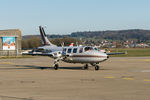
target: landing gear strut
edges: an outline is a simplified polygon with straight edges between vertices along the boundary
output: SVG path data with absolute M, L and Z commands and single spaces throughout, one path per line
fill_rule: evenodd
M 88 69 L 88 64 L 85 64 L 84 68 L 85 70 Z
M 55 65 L 53 65 L 55 70 L 58 70 L 59 66 L 58 64 L 59 60 L 57 59 L 55 59 L 54 64 Z
M 59 66 L 58 64 L 55 64 L 54 67 L 55 70 L 57 70 Z
M 96 64 L 98 63 L 93 63 L 95 64 L 90 64 L 95 67 L 95 70 L 99 70 L 101 68 Z

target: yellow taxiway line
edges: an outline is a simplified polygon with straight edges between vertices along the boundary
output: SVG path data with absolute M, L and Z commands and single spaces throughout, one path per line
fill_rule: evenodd
M 0 62 L 0 64 L 13 64 L 10 62 Z
M 106 76 L 103 78 L 106 78 L 111 79 L 116 77 L 113 76 Z
M 150 80 L 146 79 L 143 80 L 149 82 L 150 82 Z
M 123 78 L 121 79 L 128 80 L 135 80 L 132 78 Z

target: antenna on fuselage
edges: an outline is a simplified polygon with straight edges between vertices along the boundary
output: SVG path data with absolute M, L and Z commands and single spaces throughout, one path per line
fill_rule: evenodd
M 79 46 L 77 41 L 76 44 L 77 48 Z
M 62 48 L 62 52 L 64 49 L 64 42 L 62 42 L 61 44 Z

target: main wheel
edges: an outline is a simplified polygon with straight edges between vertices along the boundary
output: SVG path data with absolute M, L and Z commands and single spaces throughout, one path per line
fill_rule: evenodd
M 97 64 L 95 67 L 95 70 L 99 70 L 99 66 Z
M 87 63 L 84 67 L 84 69 L 88 69 L 88 65 Z
M 59 64 L 55 64 L 54 67 L 55 70 L 57 70 L 59 66 L 57 65 Z

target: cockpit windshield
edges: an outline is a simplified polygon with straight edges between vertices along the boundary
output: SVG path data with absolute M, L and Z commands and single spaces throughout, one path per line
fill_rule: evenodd
M 95 47 L 94 46 L 94 50 L 99 51 L 99 49 Z
M 85 47 L 84 50 L 85 52 L 91 50 L 93 50 L 93 48 L 91 47 Z

